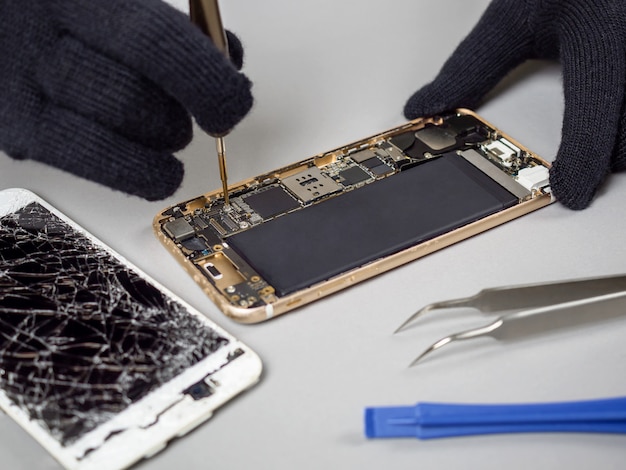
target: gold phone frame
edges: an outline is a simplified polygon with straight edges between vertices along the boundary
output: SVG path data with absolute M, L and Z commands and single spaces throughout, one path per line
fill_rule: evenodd
M 222 252 L 222 247 L 214 245 L 214 251 L 211 255 L 211 262 L 222 274 L 221 279 L 212 281 L 202 272 L 200 267 L 189 259 L 179 245 L 163 229 L 163 223 L 171 217 L 163 214 L 176 207 L 185 207 L 184 212 L 189 213 L 204 207 L 206 202 L 224 197 L 221 190 L 213 191 L 164 209 L 154 218 L 153 228 L 158 238 L 222 312 L 240 323 L 255 323 L 267 320 L 305 305 L 446 247 L 548 205 L 553 201 L 548 187 L 536 192 L 527 200 L 441 235 L 323 281 L 302 290 L 280 297 L 276 296 L 271 287 L 260 293 L 266 305 L 251 307 L 244 307 L 234 304 L 238 299 L 231 299 L 226 290 L 241 277 L 233 263 Z M 253 187 L 270 178 L 285 178 L 312 166 L 323 167 L 351 149 L 373 145 L 389 137 L 409 131 L 417 131 L 429 124 L 438 124 L 440 117 L 415 119 L 405 124 L 327 152 L 322 153 L 287 166 L 237 183 L 230 186 L 229 193 Z M 457 113 L 474 117 L 498 136 L 509 141 L 542 165 L 549 169 L 549 163 L 470 110 L 458 109 Z

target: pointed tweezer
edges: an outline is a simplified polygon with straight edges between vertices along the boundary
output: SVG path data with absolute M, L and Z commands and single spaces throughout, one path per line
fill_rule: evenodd
M 425 306 L 410 317 L 395 330 L 394 334 L 404 329 L 418 318 L 431 311 L 452 308 L 474 308 L 483 313 L 499 313 L 505 311 L 536 308 L 571 301 L 583 299 L 626 290 L 626 275 L 613 276 L 562 281 L 547 283 L 499 287 L 485 289 L 470 297 L 438 302 Z
M 413 361 L 409 367 L 414 365 L 428 354 L 452 342 L 486 336 L 499 340 L 513 340 L 549 332 L 555 330 L 595 323 L 620 317 L 626 315 L 626 291 L 615 293 L 534 309 L 519 311 L 501 316 L 493 322 L 487 325 L 448 336 L 436 342 L 428 348 Z
M 564 328 L 599 322 L 626 315 L 626 276 L 617 276 L 539 285 L 487 289 L 472 297 L 434 304 L 426 307 L 408 320 L 411 321 L 421 314 L 437 308 L 445 308 L 453 305 L 478 308 L 482 313 L 490 313 L 505 310 L 518 310 L 501 316 L 489 324 L 481 327 L 450 335 L 434 343 L 413 361 L 410 366 L 414 365 L 428 354 L 452 342 L 486 336 L 501 340 L 517 339 Z M 542 306 L 533 308 L 537 304 Z

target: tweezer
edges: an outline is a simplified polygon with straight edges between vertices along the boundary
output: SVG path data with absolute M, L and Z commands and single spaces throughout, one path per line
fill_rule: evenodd
M 515 339 L 567 327 L 572 327 L 606 320 L 626 315 L 626 275 L 613 276 L 564 281 L 542 284 L 520 285 L 485 289 L 470 297 L 434 303 L 424 307 L 414 314 L 397 329 L 396 333 L 404 329 L 418 318 L 429 312 L 457 307 L 474 308 L 485 314 L 499 314 L 506 311 L 513 312 L 500 315 L 496 320 L 484 326 L 450 335 L 441 339 L 430 346 L 409 365 L 414 365 L 426 355 L 452 342 L 486 336 L 501 340 Z
M 387 407 L 371 407 L 364 409 L 365 433 L 368 438 L 415 437 L 421 439 L 427 439 L 484 434 L 533 432 L 573 432 L 626 434 L 626 397 L 594 400 L 535 404 L 502 404 L 496 405 L 454 404 L 423 402 L 413 406 Z

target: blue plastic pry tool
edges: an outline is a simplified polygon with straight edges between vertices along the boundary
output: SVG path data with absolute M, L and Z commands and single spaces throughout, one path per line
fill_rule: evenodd
M 415 437 L 422 439 L 484 434 L 535 432 L 572 432 L 626 434 L 626 397 L 595 400 L 534 404 L 502 404 L 496 405 L 454 404 L 423 402 L 413 406 L 387 407 L 370 407 L 365 409 L 365 433 L 368 438 L 386 438 Z

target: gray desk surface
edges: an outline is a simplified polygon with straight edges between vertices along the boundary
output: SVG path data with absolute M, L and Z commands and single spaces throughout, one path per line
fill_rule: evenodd
M 424 347 L 448 333 L 483 322 L 478 314 L 469 312 L 433 317 L 398 337 L 390 335 L 397 325 L 418 307 L 437 300 L 469 295 L 486 286 L 620 273 L 626 265 L 625 228 L 626 175 L 612 176 L 588 211 L 573 212 L 554 205 L 272 321 L 254 326 L 238 325 L 223 316 L 160 245 L 151 232 L 151 217 L 164 206 L 220 187 L 212 139 L 199 133 L 190 147 L 179 154 L 188 171 L 182 188 L 167 201 L 147 203 L 32 162 L 16 162 L 0 154 L 0 188 L 20 186 L 32 189 L 259 352 L 266 365 L 262 383 L 218 412 L 209 422 L 138 468 L 191 468 L 442 468 L 623 468 L 625 437 L 598 435 L 507 435 L 430 441 L 404 440 L 367 441 L 363 436 L 362 411 L 366 405 L 410 404 L 419 400 L 466 402 L 527 402 L 626 395 L 626 320 L 507 345 L 485 340 L 450 348 L 411 370 L 405 366 Z M 232 0 L 222 5 L 224 23 L 240 35 L 248 52 L 245 70 L 254 81 L 255 107 L 249 117 L 228 137 L 230 181 L 235 182 L 402 123 L 402 103 L 416 88 L 430 80 L 448 55 L 479 17 L 488 1 L 441 0 L 341 1 Z M 516 72 L 479 111 L 482 115 L 546 158 L 551 160 L 559 144 L 563 104 L 559 66 L 536 62 Z M 0 415 L 0 450 L 3 468 L 56 468 L 56 463 L 7 417 Z

